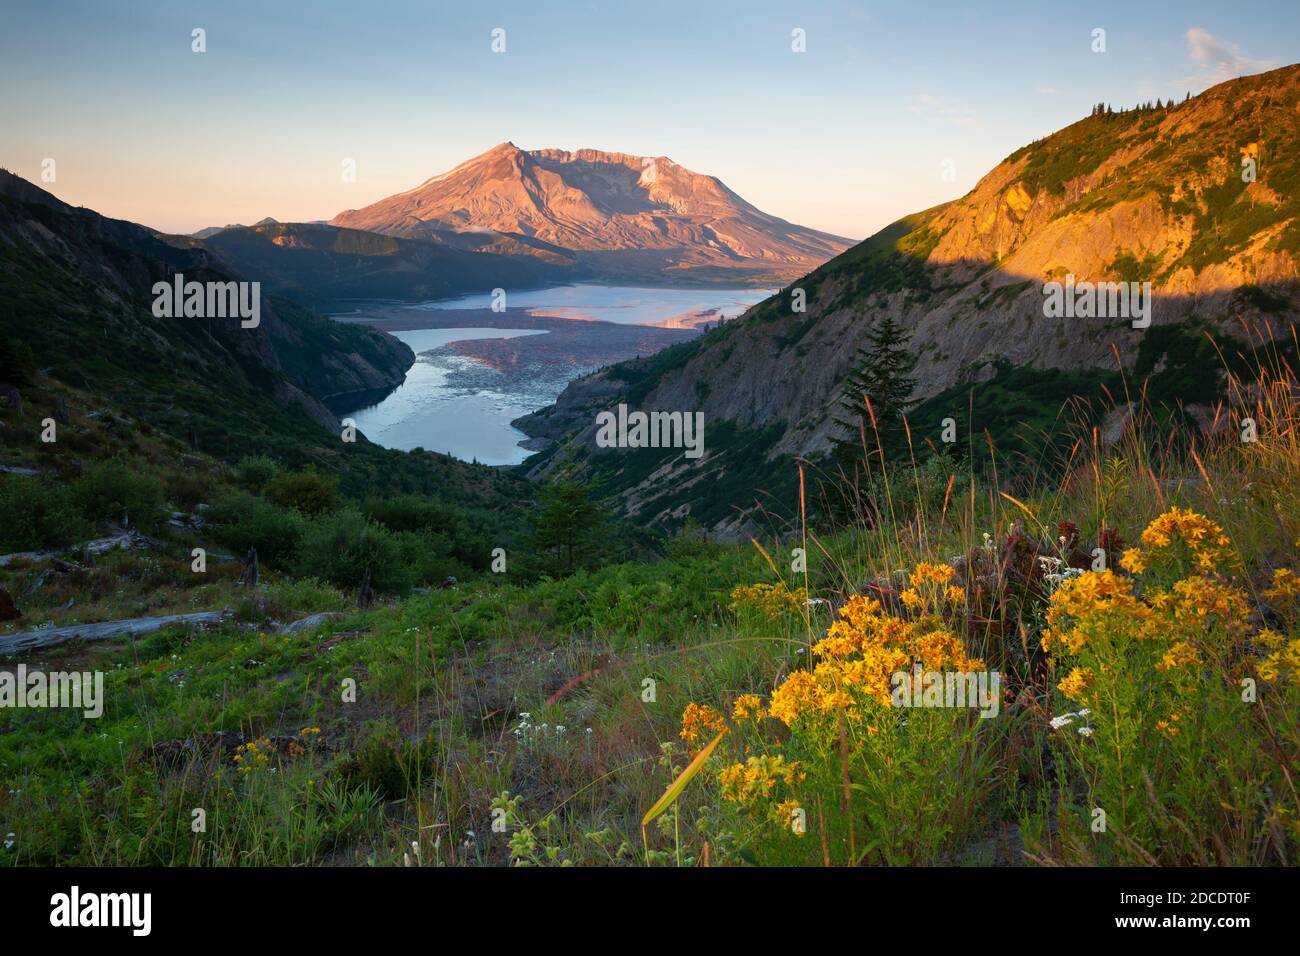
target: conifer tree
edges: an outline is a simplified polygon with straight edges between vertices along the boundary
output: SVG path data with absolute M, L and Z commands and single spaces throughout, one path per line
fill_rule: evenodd
M 529 547 L 548 564 L 547 570 L 567 575 L 595 560 L 607 543 L 608 515 L 605 506 L 594 498 L 589 487 L 572 480 L 562 479 L 543 485 L 538 492 L 538 505 L 532 517 L 532 527 L 526 539 Z
M 900 455 L 906 451 L 906 435 L 902 416 L 915 402 L 910 398 L 917 381 L 912 375 L 917 358 L 906 348 L 910 335 L 889 315 L 884 315 L 868 333 L 866 346 L 859 350 L 857 365 L 846 379 L 837 406 L 840 414 L 835 420 L 845 434 L 833 440 L 835 459 L 846 466 L 862 457 L 864 433 L 867 453 L 876 454 L 879 434 L 879 448 L 887 458 Z

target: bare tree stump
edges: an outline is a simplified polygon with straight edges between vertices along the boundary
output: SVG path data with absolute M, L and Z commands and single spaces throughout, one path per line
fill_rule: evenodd
M 372 607 L 375 602 L 375 593 L 371 585 L 371 569 L 367 566 L 363 578 L 361 586 L 359 590 L 357 604 L 358 608 L 364 610 Z
M 11 385 L 0 386 L 0 392 L 5 398 L 7 406 L 18 414 L 22 414 L 23 410 L 23 403 L 21 395 L 17 388 Z
M 241 574 L 238 582 L 241 586 L 256 587 L 258 583 L 259 575 L 259 565 L 257 553 L 255 547 L 251 547 L 245 561 L 245 567 Z
M 54 417 L 57 423 L 65 425 L 69 423 L 70 419 L 70 413 L 66 397 L 62 395 L 57 395 L 55 401 Z
M 0 587 L 0 622 L 21 619 L 21 614 L 17 608 L 15 603 L 12 597 L 6 589 Z

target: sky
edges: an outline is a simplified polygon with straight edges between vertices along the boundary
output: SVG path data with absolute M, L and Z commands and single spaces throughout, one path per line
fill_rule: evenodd
M 72 203 L 169 232 L 260 220 L 317 221 L 413 187 L 504 140 L 526 149 L 587 147 L 670 158 L 687 168 L 716 176 L 760 210 L 849 238 L 863 238 L 900 217 L 961 195 L 1010 152 L 1086 115 L 1099 100 L 1118 106 L 1198 92 L 1222 80 L 1300 61 L 1300 2 L 1121 2 L 822 2 L 442 0 L 423 2 L 256 0 L 103 2 L 6 0 L 0 47 L 0 165 Z M 202 28 L 207 52 L 194 52 L 193 30 Z M 493 30 L 504 30 L 505 52 L 493 51 Z M 1094 51 L 1096 30 L 1104 30 L 1105 52 Z M 352 182 L 342 174 L 346 159 L 355 163 Z

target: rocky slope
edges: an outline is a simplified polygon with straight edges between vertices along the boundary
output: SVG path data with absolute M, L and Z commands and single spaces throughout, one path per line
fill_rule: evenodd
M 968 388 L 997 378 L 1004 367 L 1040 375 L 1115 370 L 1116 350 L 1129 372 L 1165 368 L 1181 334 L 1240 335 L 1243 327 L 1285 333 L 1297 316 L 1297 261 L 1300 257 L 1300 66 L 1224 83 L 1185 103 L 1094 115 L 1013 153 L 960 199 L 893 224 L 718 330 L 642 362 L 623 363 L 571 384 L 554 406 L 517 422 L 518 428 L 556 443 L 530 465 L 535 476 L 565 465 L 604 478 L 629 513 L 653 524 L 705 513 L 716 527 L 731 526 L 791 456 L 824 453 L 837 431 L 829 411 L 873 321 L 891 313 L 912 333 L 921 400 L 949 396 L 952 416 L 973 430 L 982 426 L 964 416 Z M 594 451 L 595 413 L 620 401 L 645 409 L 702 411 L 707 422 L 731 431 L 696 463 L 670 452 L 633 469 L 624 455 Z M 1134 329 L 1127 318 L 1046 318 L 1043 284 L 1072 275 L 1079 280 L 1151 281 L 1155 296 L 1151 329 Z M 712 491 L 718 477 L 742 471 L 751 477 L 727 484 L 730 500 L 720 502 Z M 1243 157 L 1256 160 L 1256 179 L 1243 182 Z M 808 299 L 806 313 L 794 311 L 796 289 Z M 1213 381 L 1213 368 L 1195 374 Z
M 670 278 L 676 281 L 706 280 L 783 281 L 802 274 L 849 246 L 848 240 L 795 225 L 766 214 L 739 197 L 716 178 L 695 173 L 663 157 L 645 157 L 588 149 L 572 152 L 550 149 L 526 151 L 504 143 L 414 188 L 361 209 L 344 211 L 331 221 L 333 225 L 407 237 L 447 231 L 488 234 L 517 242 L 541 242 L 573 251 L 582 264 L 604 278 Z

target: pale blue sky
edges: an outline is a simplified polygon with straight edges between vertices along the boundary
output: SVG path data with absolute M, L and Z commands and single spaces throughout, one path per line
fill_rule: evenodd
M 1013 149 L 1082 117 L 1100 99 L 1120 105 L 1198 91 L 1223 78 L 1300 61 L 1300 5 L 1294 1 L 1138 3 L 800 2 L 668 0 L 641 3 L 492 0 L 385 3 L 267 0 L 7 3 L 0 41 L 0 165 L 39 183 L 42 159 L 56 159 L 57 181 L 45 187 L 67 201 L 173 232 L 257 219 L 318 220 L 406 189 L 506 139 L 526 149 L 591 147 L 669 157 L 686 167 L 714 175 L 766 212 L 847 236 L 861 238 L 902 215 L 962 194 Z M 207 30 L 207 53 L 191 53 L 191 29 Z M 807 53 L 791 52 L 792 29 L 806 30 Z M 492 53 L 490 32 L 506 30 L 507 53 Z M 1092 53 L 1091 31 L 1106 29 L 1107 52 Z M 357 160 L 357 182 L 341 181 L 344 158 Z M 954 160 L 956 181 L 941 179 L 944 159 Z

